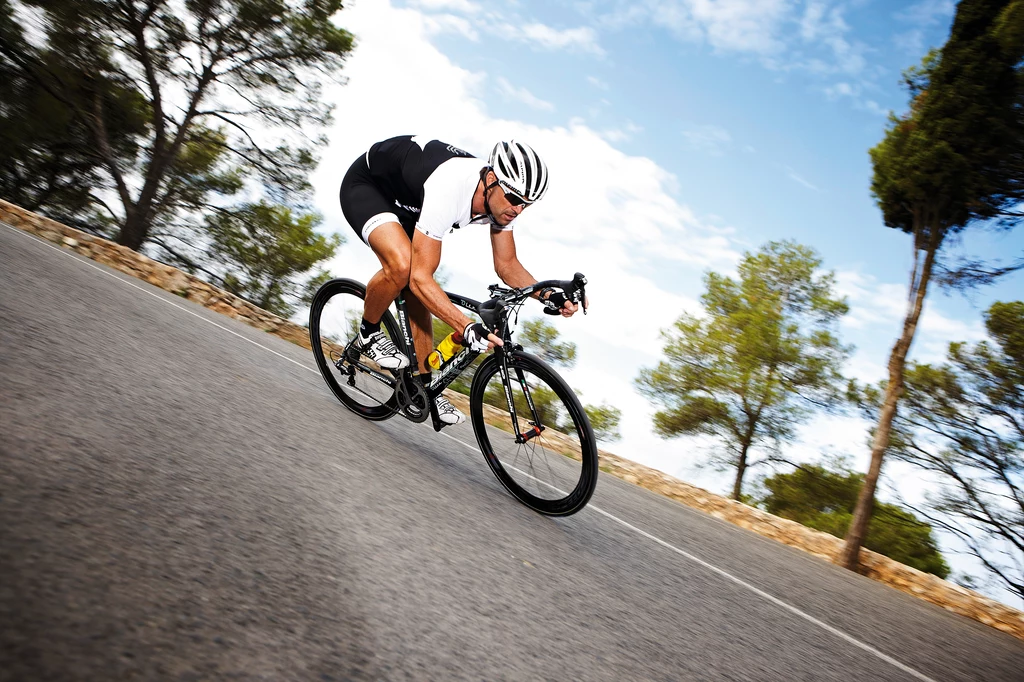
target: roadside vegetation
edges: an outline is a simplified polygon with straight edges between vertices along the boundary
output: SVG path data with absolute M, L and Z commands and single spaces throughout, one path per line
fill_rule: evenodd
M 0 195 L 18 205 L 101 236 L 202 277 L 278 314 L 287 315 L 304 299 L 313 266 L 334 254 L 340 239 L 319 235 L 309 179 L 332 110 L 320 97 L 324 82 L 336 82 L 354 38 L 330 20 L 342 7 L 341 0 L 312 0 L 297 5 L 268 0 L 226 0 L 184 3 L 95 0 L 0 0 Z
M 773 243 L 743 257 L 738 282 L 715 272 L 706 273 L 701 315 L 684 314 L 664 331 L 664 358 L 637 376 L 638 387 L 658 406 L 652 425 L 662 437 L 703 436 L 718 444 L 702 456 L 720 470 L 735 470 L 732 498 L 752 502 L 743 492 L 744 473 L 753 466 L 762 469 L 770 494 L 759 501 L 769 510 L 845 538 L 841 564 L 856 571 L 862 545 L 938 575 L 949 574 L 931 529 L 941 529 L 985 568 L 984 582 L 1024 596 L 1024 417 L 1020 329 L 1024 328 L 1021 301 L 995 303 L 985 315 L 990 339 L 973 348 L 952 343 L 948 363 L 938 367 L 906 363 L 930 287 L 955 291 L 969 291 L 1024 268 L 1024 259 L 992 263 L 947 255 L 951 244 L 969 245 L 971 230 L 1012 230 L 1022 221 L 1024 200 L 1024 0 L 963 0 L 958 4 L 948 42 L 903 73 L 910 104 L 905 114 L 892 114 L 883 140 L 869 151 L 873 168 L 871 191 L 887 227 L 907 233 L 914 254 L 903 325 L 888 360 L 888 378 L 874 386 L 849 384 L 841 400 L 841 365 L 849 351 L 838 339 L 835 323 L 848 308 L 832 291 L 833 281 L 809 246 Z M 797 426 L 817 411 L 855 408 L 872 423 L 869 468 L 864 474 L 793 462 L 786 455 Z M 914 509 L 875 501 L 884 458 L 892 457 L 919 467 L 930 490 L 925 503 Z M 980 582 L 971 576 L 956 577 L 972 587 Z
M 700 314 L 674 312 L 665 323 L 662 358 L 636 376 L 636 386 L 654 408 L 652 429 L 663 438 L 700 437 L 702 460 L 732 475 L 731 496 L 846 539 L 841 563 L 856 570 L 861 545 L 942 577 L 950 574 L 938 541 L 950 536 L 986 570 L 982 577 L 955 576 L 961 583 L 997 585 L 1024 598 L 1024 301 L 997 302 L 983 314 L 988 338 L 975 344 L 953 343 L 943 364 L 920 364 L 908 359 L 928 295 L 937 286 L 948 291 L 970 291 L 1024 268 L 1024 258 L 1001 263 L 951 257 L 951 244 L 968 246 L 978 230 L 1014 230 L 1024 214 L 1024 0 L 961 0 L 946 43 L 906 70 L 907 111 L 891 115 L 882 140 L 869 151 L 872 167 L 870 190 L 887 228 L 904 232 L 913 255 L 904 319 L 890 352 L 885 380 L 864 386 L 842 375 L 851 350 L 839 337 L 839 324 L 850 308 L 814 248 L 790 241 L 773 241 L 745 254 L 735 276 L 706 272 Z M 323 86 L 338 83 L 355 39 L 335 21 L 342 0 L 226 0 L 174 3 L 163 0 L 0 0 L 0 198 L 184 269 L 285 318 L 295 314 L 329 275 L 323 268 L 344 240 L 323 232 L 309 182 L 332 113 L 322 96 Z M 793 461 L 799 427 L 820 413 L 846 410 L 872 423 L 869 443 L 870 465 L 860 473 L 841 463 Z M 578 348 L 543 319 L 526 319 L 515 338 L 527 351 L 563 368 L 576 365 Z M 875 501 L 886 459 L 911 464 L 929 490 L 924 502 Z M 584 404 L 598 439 L 608 444 L 621 438 L 618 406 Z M 467 370 L 451 388 L 468 394 L 473 372 Z M 537 392 L 538 410 L 553 409 L 553 397 Z M 452 330 L 435 319 L 435 345 Z M 505 398 L 496 390 L 486 400 L 499 406 Z M 745 489 L 756 474 L 761 493 Z

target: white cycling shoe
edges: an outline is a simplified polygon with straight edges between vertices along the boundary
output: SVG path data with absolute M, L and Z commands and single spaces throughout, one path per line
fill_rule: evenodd
M 378 331 L 365 338 L 360 334 L 356 340 L 355 345 L 365 357 L 374 362 L 382 368 L 390 370 L 399 370 L 409 366 L 410 361 L 382 331 Z
M 452 404 L 447 398 L 442 395 L 438 395 L 435 400 L 439 420 L 446 425 L 455 425 L 465 422 L 465 415 Z

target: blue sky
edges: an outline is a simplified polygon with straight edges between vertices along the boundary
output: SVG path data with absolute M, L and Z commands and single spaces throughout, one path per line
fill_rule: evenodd
M 661 354 L 658 333 L 685 310 L 696 313 L 705 270 L 731 273 L 742 254 L 774 239 L 793 239 L 817 250 L 852 307 L 842 326 L 843 341 L 858 346 L 845 371 L 863 381 L 879 381 L 902 322 L 911 254 L 909 237 L 885 227 L 869 193 L 871 169 L 867 150 L 882 138 L 889 110 L 902 112 L 907 104 L 899 73 L 946 40 L 955 5 L 947 0 L 913 2 L 758 0 L 511 1 L 498 4 L 472 0 L 355 0 L 335 19 L 358 37 L 345 69 L 347 84 L 326 93 L 337 105 L 330 143 L 314 181 L 326 229 L 340 231 L 348 240 L 330 266 L 335 274 L 367 279 L 378 266 L 370 251 L 356 239 L 336 204 L 338 187 L 350 162 L 376 140 L 407 132 L 437 137 L 484 156 L 497 139 L 515 137 L 532 144 L 547 159 L 553 173 L 548 197 L 520 217 L 516 237 L 522 262 L 538 278 L 566 278 L 579 269 L 589 276 L 592 313 L 558 323 L 564 339 L 578 343 L 579 364 L 567 374 L 586 402 L 614 404 L 623 411 L 623 439 L 607 449 L 722 493 L 730 476 L 696 467 L 702 442 L 657 439 L 650 429 L 651 406 L 633 390 L 632 379 Z M 1024 276 L 1018 275 L 968 298 L 931 293 L 912 354 L 917 360 L 940 361 L 949 341 L 982 339 L 982 311 L 991 301 L 1024 298 Z M 466 229 L 445 239 L 442 260 L 451 288 L 478 297 L 494 279 L 486 232 Z M 808 461 L 827 453 L 847 454 L 857 468 L 867 468 L 866 423 L 852 416 L 820 418 L 808 425 L 790 455 Z M 1024 230 L 1007 236 L 970 232 L 962 250 L 980 256 L 1016 257 L 1024 252 Z M 916 472 L 890 467 L 889 474 L 912 499 L 928 487 Z

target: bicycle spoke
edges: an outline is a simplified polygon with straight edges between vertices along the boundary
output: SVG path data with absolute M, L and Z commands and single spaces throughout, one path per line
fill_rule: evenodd
M 364 288 L 360 284 L 347 280 L 331 280 L 316 293 L 310 313 L 310 339 L 318 365 L 325 380 L 342 403 L 361 416 L 376 420 L 389 418 L 396 412 L 390 403 L 394 398 L 396 382 L 389 373 L 362 356 L 355 364 L 346 354 L 349 345 L 358 333 L 364 305 Z M 382 319 L 382 331 L 394 341 L 400 335 L 397 324 L 389 312 Z
M 596 452 L 592 437 L 580 438 L 579 433 L 589 433 L 589 425 L 575 395 L 548 367 L 526 356 L 518 356 L 509 367 L 509 375 L 514 376 L 507 394 L 496 360 L 481 370 L 479 386 L 475 385 L 473 394 L 474 428 L 483 423 L 483 412 L 488 414 L 485 438 L 479 438 L 489 463 L 497 476 L 514 495 L 539 511 L 552 514 L 571 513 L 587 502 L 596 480 Z M 513 420 L 508 401 L 510 392 L 517 420 Z M 476 407 L 478 397 L 482 405 Z

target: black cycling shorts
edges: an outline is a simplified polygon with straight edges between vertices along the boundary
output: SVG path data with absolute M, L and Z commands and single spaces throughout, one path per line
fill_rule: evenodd
M 340 188 L 340 202 L 345 218 L 362 241 L 367 242 L 367 236 L 373 228 L 386 222 L 400 222 L 411 240 L 418 216 L 397 205 L 396 201 L 393 197 L 389 198 L 386 194 L 374 181 L 370 173 L 365 154 L 356 159 L 347 171 Z

